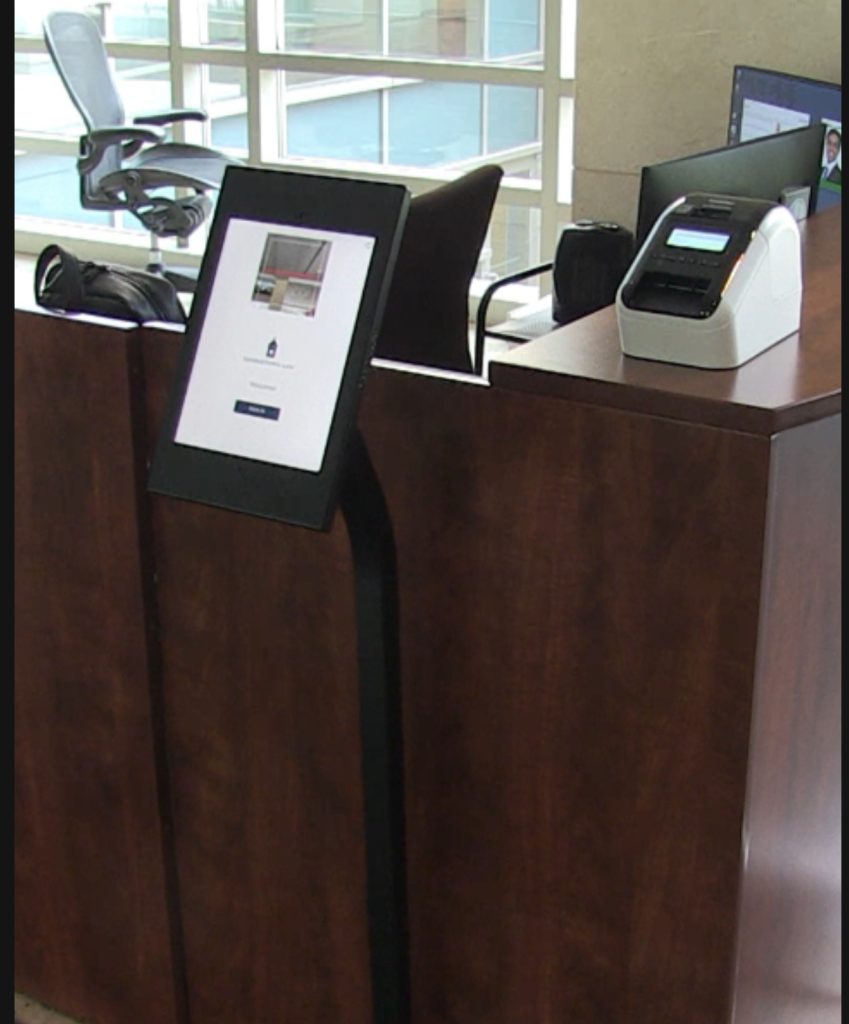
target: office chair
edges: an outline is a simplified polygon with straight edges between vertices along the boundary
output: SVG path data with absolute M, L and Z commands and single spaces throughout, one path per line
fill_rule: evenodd
M 517 343 L 524 343 L 589 314 L 614 302 L 616 291 L 634 256 L 634 233 L 613 222 L 582 219 L 565 227 L 561 233 L 554 259 L 503 277 L 490 284 L 481 297 L 476 316 L 474 353 L 474 372 L 482 374 L 486 337 L 493 337 Z M 517 316 L 492 327 L 487 326 L 486 319 L 490 303 L 495 293 L 506 285 L 548 272 L 553 274 L 553 290 L 550 306 Z
M 488 228 L 503 169 L 496 165 L 483 165 L 457 179 L 412 197 L 374 355 L 382 358 L 464 372 L 473 372 L 469 347 L 469 289 Z
M 150 257 L 146 270 L 164 275 L 181 291 L 194 292 L 197 274 L 192 269 L 165 268 L 158 240 L 167 237 L 186 238 L 204 222 L 213 207 L 207 192 L 219 190 L 226 165 L 241 163 L 217 151 L 200 146 L 166 141 L 164 126 L 187 120 L 206 120 L 206 113 L 199 110 L 168 110 L 134 118 L 131 125 L 126 122 L 124 108 L 98 26 L 88 14 L 57 10 L 46 15 L 43 26 L 46 45 L 57 71 L 87 130 L 81 138 L 77 166 L 80 176 L 80 201 L 83 208 L 97 210 L 127 210 L 150 231 Z M 171 197 L 157 193 L 161 189 L 188 189 L 193 194 Z

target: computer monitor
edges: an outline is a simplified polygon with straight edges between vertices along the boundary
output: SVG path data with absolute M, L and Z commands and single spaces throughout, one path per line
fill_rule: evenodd
M 641 246 L 658 218 L 671 202 L 689 193 L 700 192 L 732 195 L 779 202 L 783 191 L 794 187 L 809 188 L 811 203 L 815 200 L 820 173 L 825 131 L 825 124 L 817 123 L 810 126 L 750 140 L 746 142 L 644 167 L 642 171 L 636 233 L 636 245 Z
M 737 64 L 733 71 L 730 109 L 727 132 L 727 144 L 733 145 L 753 139 L 821 122 L 826 126 L 826 147 L 823 152 L 822 166 L 827 172 L 823 178 L 815 209 L 820 210 L 840 202 L 842 195 L 842 87 L 838 84 L 773 70 Z

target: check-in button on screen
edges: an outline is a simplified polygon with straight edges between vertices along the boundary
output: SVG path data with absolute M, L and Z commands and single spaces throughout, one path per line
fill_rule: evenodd
M 243 414 L 273 420 L 279 420 L 280 408 L 241 400 L 236 400 L 234 407 L 234 412 Z

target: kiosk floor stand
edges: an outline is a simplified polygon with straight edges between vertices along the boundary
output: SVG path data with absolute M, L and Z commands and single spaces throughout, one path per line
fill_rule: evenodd
M 339 505 L 348 530 L 355 576 L 362 752 L 362 777 L 365 825 L 368 930 L 374 1024 L 410 1024 L 409 944 L 406 887 L 403 762 L 396 556 L 391 522 L 383 492 L 361 433 L 356 429 L 351 438 L 348 463 L 341 485 Z

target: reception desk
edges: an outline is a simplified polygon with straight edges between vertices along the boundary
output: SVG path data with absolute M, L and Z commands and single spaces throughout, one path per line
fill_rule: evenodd
M 392 514 L 398 556 L 414 1024 L 831 1024 L 840 1019 L 840 218 L 830 210 L 805 224 L 803 329 L 736 371 L 702 371 L 623 358 L 611 307 L 491 362 L 491 385 L 376 366 L 366 385 L 360 423 Z M 94 1024 L 362 1024 L 370 1022 L 353 575 L 346 531 L 339 517 L 327 535 L 146 493 L 144 484 L 181 338 L 180 333 L 16 311 L 16 709 L 16 989 Z

